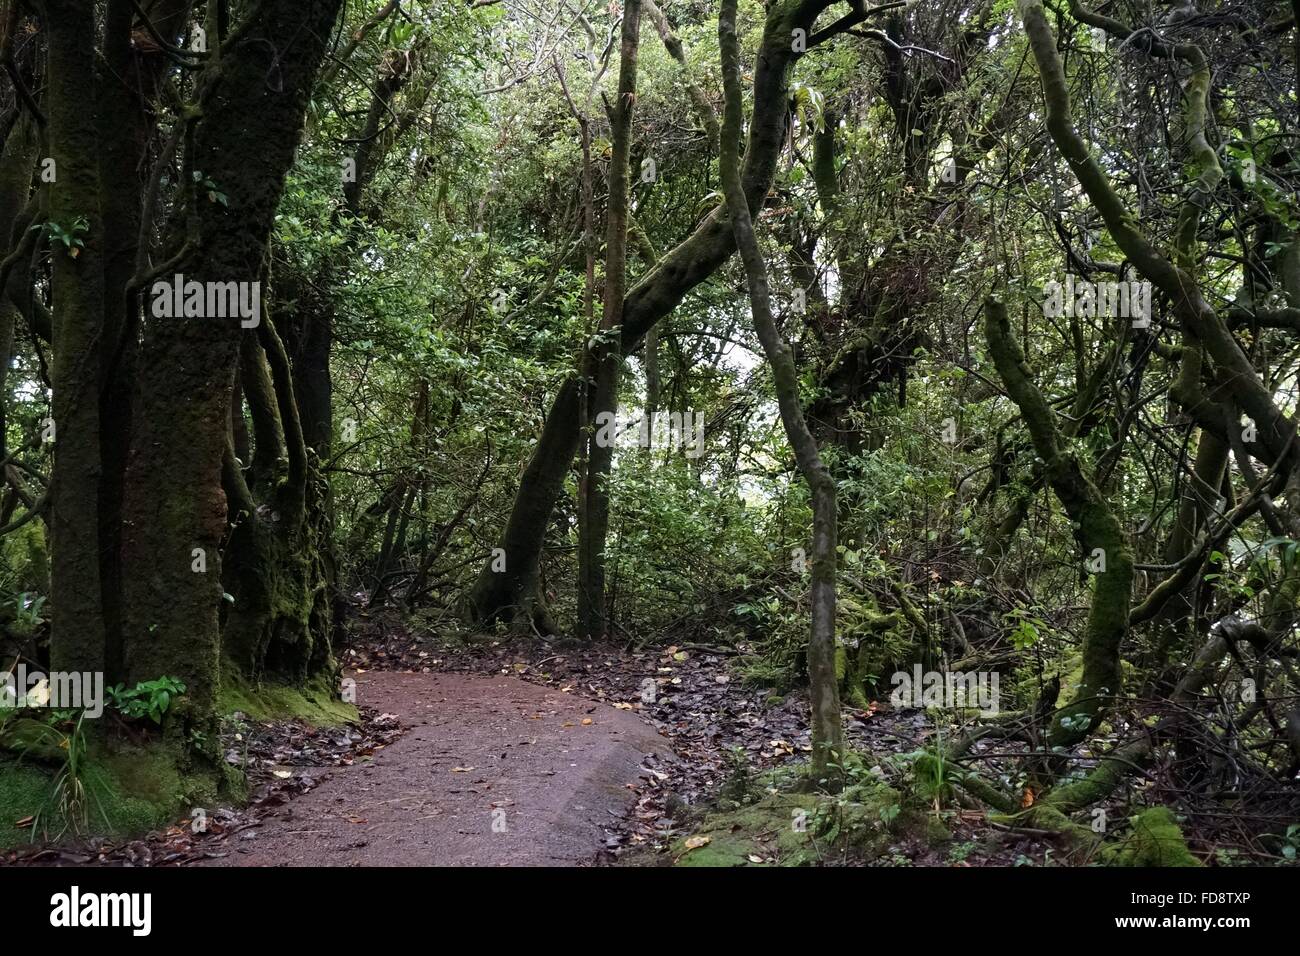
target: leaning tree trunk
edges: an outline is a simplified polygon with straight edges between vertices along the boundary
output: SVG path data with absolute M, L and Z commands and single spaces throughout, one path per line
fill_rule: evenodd
M 986 303 L 986 336 L 989 352 L 1007 392 L 1020 411 L 1050 485 L 1076 527 L 1076 535 L 1085 558 L 1094 570 L 1094 588 L 1082 645 L 1083 674 L 1074 699 L 1055 715 L 1050 736 L 1052 746 L 1067 746 L 1080 740 L 1099 723 L 1121 691 L 1120 646 L 1128 631 L 1134 571 L 1133 557 L 1118 518 L 1058 429 L 1054 412 L 1032 379 L 1022 351 L 1011 330 L 1005 304 L 990 298 Z
M 539 610 L 536 591 L 541 550 L 551 515 L 580 443 L 578 382 L 571 378 L 559 388 L 535 451 L 523 475 L 497 553 L 488 559 L 464 600 L 464 615 L 479 625 Z M 743 178 L 745 195 L 752 209 L 759 207 L 767 195 L 786 136 L 790 69 L 803 53 L 801 45 L 791 41 L 801 31 L 809 48 L 819 38 L 812 28 L 819 15 L 833 5 L 832 0 L 805 0 L 769 6 L 753 79 L 754 108 L 751 117 Z M 708 278 L 735 251 L 734 236 L 726 210 L 716 207 L 688 238 L 671 250 L 630 290 L 624 303 L 621 348 L 623 355 L 632 353 L 650 328 L 671 312 L 690 290 Z
M 641 0 L 627 0 L 623 13 L 617 99 L 612 115 L 612 146 L 607 207 L 607 239 L 602 322 L 590 363 L 595 376 L 588 411 L 596 425 L 589 430 L 585 490 L 586 500 L 579 528 L 577 610 L 579 634 L 589 639 L 604 638 L 607 629 L 606 578 L 606 551 L 610 509 L 610 481 L 617 424 L 602 427 L 602 416 L 616 416 L 622 355 L 619 341 L 626 283 L 629 183 L 628 166 L 635 99 Z
M 720 174 L 735 238 L 745 270 L 757 333 L 772 370 L 781 418 L 799 467 L 810 489 L 814 511 L 811 562 L 812 622 L 807 654 L 812 705 L 813 775 L 823 778 L 844 752 L 837 679 L 834 668 L 836 595 L 836 486 L 803 415 L 799 395 L 799 379 L 791 349 L 778 331 L 771 307 L 766 265 L 755 236 L 748 203 L 740 176 L 739 145 L 743 117 L 739 46 L 735 30 L 737 0 L 723 0 L 718 24 L 725 105 L 720 141 Z

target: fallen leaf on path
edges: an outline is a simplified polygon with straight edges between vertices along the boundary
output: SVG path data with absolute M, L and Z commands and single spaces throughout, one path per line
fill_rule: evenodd
M 707 836 L 694 836 L 687 839 L 684 844 L 687 851 L 699 848 L 711 843 L 711 837 Z

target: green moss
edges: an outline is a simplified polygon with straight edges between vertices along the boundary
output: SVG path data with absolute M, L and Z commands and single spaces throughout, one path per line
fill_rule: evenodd
M 170 721 L 166 731 L 141 745 L 89 733 L 82 779 L 87 795 L 87 827 L 91 833 L 113 837 L 129 837 L 187 819 L 194 807 L 209 809 L 243 800 L 248 790 L 241 772 L 220 760 L 214 735 L 201 742 Z M 20 719 L 7 726 L 4 744 L 26 753 L 22 761 L 0 754 L 0 847 L 13 847 L 45 835 L 14 826 L 19 821 L 49 811 L 54 784 L 64 753 L 43 744 L 35 721 Z M 334 726 L 358 720 L 355 706 L 343 702 L 325 677 L 299 688 L 270 683 L 255 688 L 229 668 L 219 700 L 222 712 L 241 711 L 256 720 L 296 718 L 318 726 Z M 51 836 L 64 830 L 63 821 L 50 814 L 46 828 Z
M 30 830 L 16 828 L 16 823 L 37 813 L 45 801 L 51 785 L 53 775 L 30 765 L 19 765 L 16 760 L 0 760 L 0 849 L 5 849 L 27 842 L 30 838 Z
M 926 814 L 923 818 L 923 836 L 927 844 L 931 846 L 939 846 L 952 841 L 952 833 L 942 820 L 933 814 Z
M 48 593 L 49 573 L 49 557 L 44 525 L 38 521 L 31 521 L 0 540 L 0 568 L 5 572 L 6 584 L 8 590 L 44 593 Z
M 675 841 L 669 852 L 674 865 L 697 867 L 761 866 L 807 866 L 847 856 L 857 860 L 869 860 L 879 855 L 892 837 L 881 813 L 899 805 L 898 793 L 882 784 L 854 786 L 836 796 L 808 793 L 777 793 L 747 807 L 706 815 L 689 836 Z M 707 842 L 688 850 L 687 844 L 706 838 Z
M 218 710 L 222 715 L 240 711 L 255 720 L 299 719 L 316 726 L 336 726 L 356 722 L 359 718 L 355 705 L 345 702 L 324 676 L 302 686 L 292 686 L 268 682 L 255 687 L 230 667 L 223 670 L 222 686 L 218 696 Z
M 847 672 L 847 648 L 841 644 L 835 647 L 834 656 L 834 666 L 835 676 L 837 681 L 843 681 Z
M 1101 859 L 1110 865 L 1144 867 L 1189 867 L 1201 865 L 1188 849 L 1182 833 L 1171 810 L 1166 807 L 1151 807 L 1132 818 L 1132 831 L 1127 839 L 1105 850 Z
M 86 826 L 91 833 L 112 837 L 131 837 L 188 818 L 192 807 L 214 808 L 221 803 L 244 796 L 243 780 L 210 768 L 197 768 L 183 749 L 164 739 L 141 746 L 93 741 L 81 775 L 86 794 Z M 16 823 L 43 812 L 49 815 L 44 828 L 51 837 L 64 829 L 64 821 L 53 809 L 51 801 L 58 764 L 15 759 L 0 761 L 0 849 L 46 838 L 46 833 L 34 833 L 31 827 L 17 828 Z

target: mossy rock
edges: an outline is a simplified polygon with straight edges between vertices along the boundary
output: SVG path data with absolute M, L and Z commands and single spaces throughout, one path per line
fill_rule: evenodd
M 699 822 L 690 835 L 674 841 L 669 854 L 674 865 L 700 867 L 763 866 L 812 866 L 847 855 L 857 860 L 870 860 L 882 853 L 892 838 L 881 812 L 899 806 L 899 794 L 883 784 L 852 787 L 835 796 L 811 793 L 775 793 L 750 806 L 708 815 Z
M 1143 867 L 1188 867 L 1201 865 L 1188 849 L 1183 835 L 1171 810 L 1166 807 L 1151 807 L 1132 818 L 1132 831 L 1127 839 L 1103 851 L 1102 860 L 1109 865 Z

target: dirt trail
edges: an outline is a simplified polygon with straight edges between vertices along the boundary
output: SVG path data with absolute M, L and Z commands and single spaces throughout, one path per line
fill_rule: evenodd
M 484 865 L 554 865 L 587 863 L 606 842 L 606 829 L 628 806 L 644 755 L 668 750 L 656 732 L 633 714 L 569 694 L 510 678 L 444 674 L 370 672 L 357 677 L 357 702 L 397 715 L 411 729 L 367 763 L 321 771 L 322 783 L 232 841 L 230 855 L 205 862 L 216 866 Z

